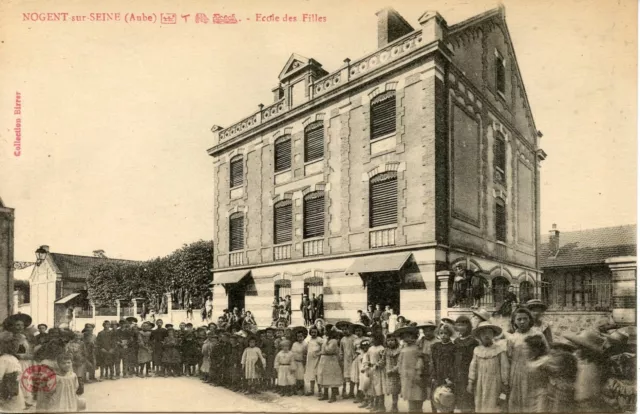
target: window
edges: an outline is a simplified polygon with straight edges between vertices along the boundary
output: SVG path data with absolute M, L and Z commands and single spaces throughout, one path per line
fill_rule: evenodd
M 285 136 L 278 138 L 275 143 L 275 172 L 285 171 L 291 168 L 291 154 L 292 150 L 291 143 L 291 138 L 289 135 L 285 135 Z
M 534 292 L 534 288 L 532 283 L 528 281 L 524 281 L 520 283 L 519 288 L 519 302 L 522 304 L 526 303 L 527 301 L 535 298 Z
M 230 168 L 230 187 L 232 188 L 243 185 L 243 159 L 242 155 L 237 155 L 231 159 Z
M 503 242 L 506 242 L 507 229 L 506 228 L 506 210 L 504 202 L 501 200 L 497 200 L 495 207 L 495 226 L 496 240 Z
M 304 216 L 303 231 L 303 238 L 309 238 L 323 236 L 324 234 L 324 192 L 318 191 L 308 194 L 304 198 L 304 203 L 303 212 Z
M 495 61 L 496 71 L 496 90 L 504 95 L 506 91 L 506 64 L 505 60 L 500 53 L 496 51 L 496 57 Z
M 506 142 L 505 138 L 503 134 L 497 131 L 495 138 L 494 147 L 494 162 L 495 172 L 494 177 L 496 182 L 503 184 L 505 183 L 506 161 Z
M 292 204 L 291 200 L 284 200 L 277 203 L 274 207 L 274 243 L 279 244 L 293 241 L 292 240 L 292 235 L 293 231 L 292 222 Z
M 397 223 L 397 173 L 394 171 L 389 171 L 377 175 L 370 179 L 370 183 L 369 218 L 370 222 L 369 227 L 373 228 Z
M 388 91 L 376 96 L 371 102 L 371 139 L 375 139 L 395 132 L 396 128 L 396 98 L 395 91 Z
M 244 218 L 243 213 L 235 213 L 230 216 L 229 223 L 230 232 L 229 233 L 230 236 L 229 241 L 229 250 L 231 251 L 242 250 L 244 247 Z
M 308 162 L 323 158 L 324 154 L 324 126 L 322 121 L 318 121 L 311 124 L 305 128 L 304 145 L 304 161 Z

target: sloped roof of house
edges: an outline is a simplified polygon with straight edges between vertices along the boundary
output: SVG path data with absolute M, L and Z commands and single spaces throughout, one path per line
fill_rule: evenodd
M 608 258 L 622 256 L 635 256 L 637 249 L 637 224 L 620 226 L 591 229 L 559 233 L 559 249 L 555 258 L 549 250 L 548 236 L 543 235 L 541 240 L 547 240 L 547 243 L 541 244 L 539 252 L 540 268 L 547 268 L 601 264 Z
M 57 253 L 49 253 L 48 257 L 51 259 L 57 270 L 61 272 L 64 279 L 87 279 L 89 275 L 91 268 L 95 265 L 103 263 L 135 263 L 135 261 L 120 259 L 104 258 L 100 257 L 76 255 Z

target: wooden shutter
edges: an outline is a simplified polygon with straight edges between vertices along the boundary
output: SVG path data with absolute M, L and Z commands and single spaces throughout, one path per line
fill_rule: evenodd
M 373 139 L 395 132 L 396 128 L 396 100 L 395 91 L 389 91 L 377 96 L 377 97 L 372 100 L 371 107 L 371 139 Z
M 324 126 L 322 122 L 317 122 L 310 125 L 306 128 L 305 135 L 304 152 L 305 162 L 307 162 L 323 158 L 324 154 Z
M 377 174 L 370 180 L 370 228 L 394 224 L 397 224 L 397 174 L 393 171 Z
M 504 242 L 506 241 L 506 212 L 504 204 L 500 203 L 496 203 L 495 208 L 495 215 L 496 213 L 495 222 L 496 240 Z
M 304 216 L 303 235 L 304 238 L 309 238 L 323 236 L 324 234 L 324 192 L 315 192 L 305 196 L 303 212 Z
M 278 139 L 275 144 L 275 171 L 277 172 L 286 170 L 291 168 L 291 140 L 290 136 L 286 136 Z
M 229 221 L 230 233 L 230 246 L 229 251 L 242 250 L 244 247 L 244 216 L 240 213 L 236 213 L 231 216 Z
M 230 164 L 230 187 L 233 188 L 239 186 L 243 184 L 243 160 L 242 156 L 238 156 L 233 158 Z
M 274 211 L 274 243 L 279 244 L 292 241 L 292 235 L 293 231 L 292 224 L 292 203 L 289 199 L 276 204 Z
M 506 145 L 504 137 L 501 133 L 497 133 L 496 136 L 494 152 L 495 160 L 494 165 L 499 168 L 503 172 L 505 172 L 506 162 Z

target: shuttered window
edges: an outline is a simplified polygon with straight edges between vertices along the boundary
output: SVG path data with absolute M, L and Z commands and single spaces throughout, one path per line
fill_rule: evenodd
M 305 130 L 304 155 L 304 161 L 307 162 L 323 158 L 324 154 L 324 126 L 322 121 L 317 121 L 310 125 Z
M 371 139 L 375 139 L 395 132 L 396 128 L 396 98 L 395 91 L 389 91 L 375 97 L 371 103 Z
M 234 213 L 229 220 L 230 235 L 229 244 L 229 251 L 242 250 L 244 247 L 244 217 L 242 213 Z
M 370 210 L 369 214 L 370 224 L 370 228 L 394 224 L 397 224 L 397 174 L 394 170 L 375 175 L 370 181 Z
M 291 167 L 291 154 L 292 150 L 291 143 L 291 137 L 288 135 L 279 138 L 275 143 L 275 172 L 285 171 Z
M 230 187 L 233 188 L 237 186 L 241 186 L 243 183 L 243 156 L 239 155 L 231 159 L 230 168 Z
M 506 242 L 506 211 L 504 203 L 500 201 L 495 204 L 495 224 L 496 240 Z
M 305 196 L 303 212 L 304 216 L 303 233 L 303 238 L 309 238 L 323 236 L 324 234 L 324 192 L 316 191 Z
M 274 243 L 279 244 L 292 241 L 293 228 L 292 225 L 292 202 L 289 200 L 285 200 L 278 203 L 274 206 Z
M 496 89 L 500 92 L 504 94 L 506 90 L 506 82 L 505 69 L 506 63 L 503 57 L 496 51 L 496 57 L 495 61 L 496 69 Z

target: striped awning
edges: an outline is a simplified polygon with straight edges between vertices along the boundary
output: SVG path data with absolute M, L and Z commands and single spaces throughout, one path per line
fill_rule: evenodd
M 77 297 L 80 296 L 80 293 L 72 293 L 54 302 L 56 304 L 65 304 Z
M 412 253 L 405 253 L 385 254 L 374 256 L 368 256 L 357 258 L 349 268 L 344 272 L 348 274 L 362 273 L 385 272 L 397 271 L 401 270 L 410 257 Z
M 213 284 L 234 284 L 239 282 L 250 274 L 250 270 L 238 270 L 240 271 L 235 271 L 220 273 L 214 273 L 213 278 Z

